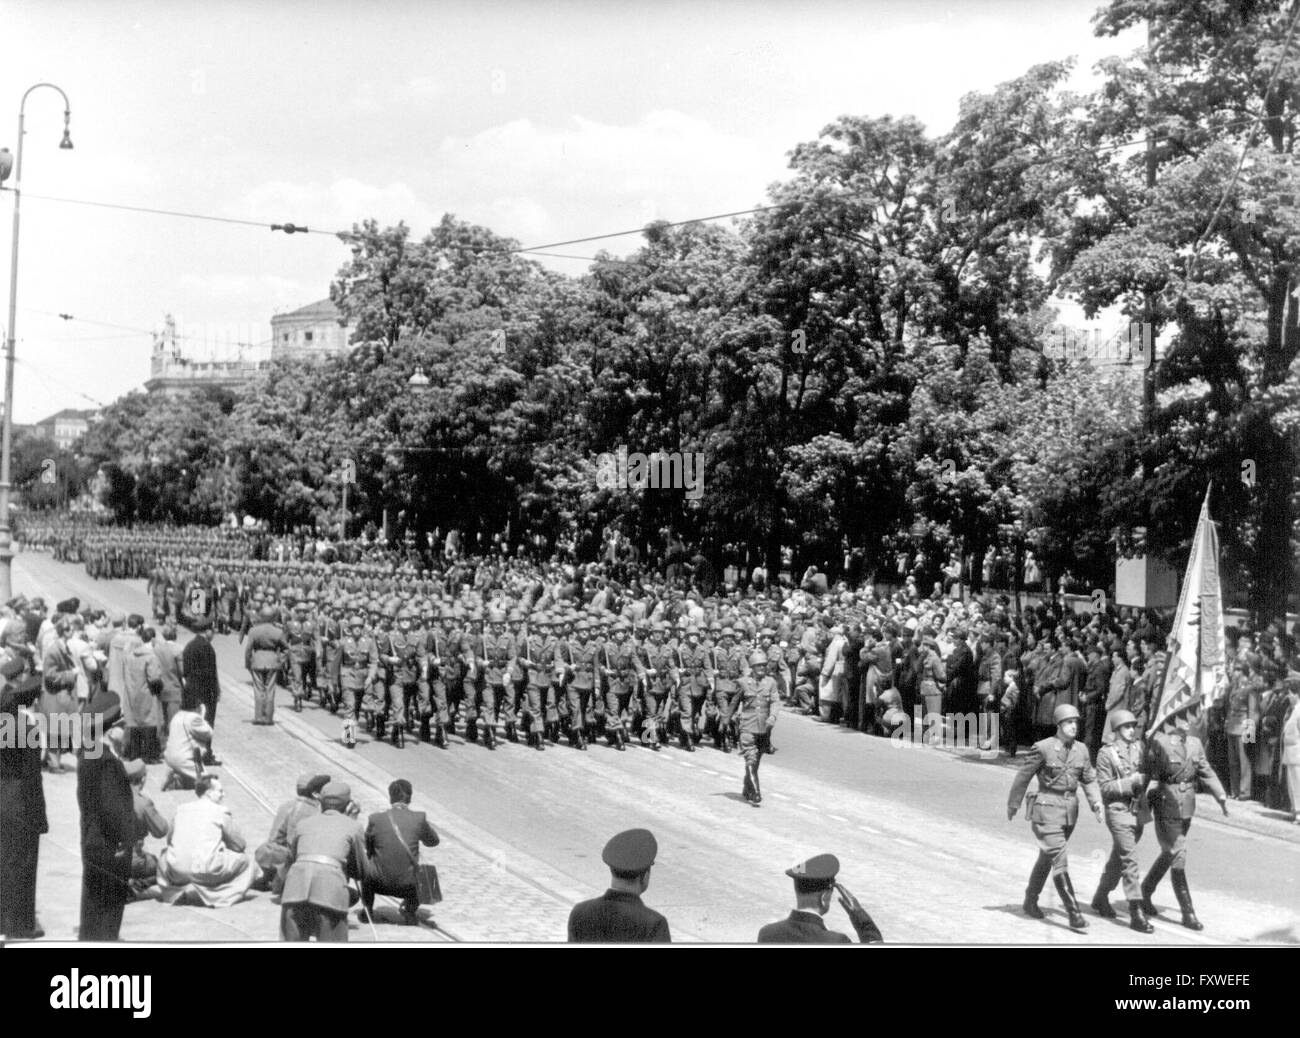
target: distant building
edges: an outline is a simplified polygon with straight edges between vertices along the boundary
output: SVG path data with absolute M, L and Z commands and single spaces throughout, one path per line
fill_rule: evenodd
M 241 346 L 235 359 L 201 360 L 186 356 L 180 347 L 173 317 L 167 315 L 163 332 L 155 337 L 151 358 L 151 376 L 144 385 L 148 392 L 172 395 L 205 386 L 235 389 L 257 378 L 273 361 L 281 359 L 314 359 L 348 352 L 350 328 L 340 322 L 341 314 L 330 300 L 326 299 L 284 314 L 277 314 L 271 318 L 272 341 L 256 346 Z
M 350 330 L 335 304 L 328 298 L 288 313 L 274 315 L 272 321 L 272 358 L 313 359 L 346 353 L 349 348 Z
M 197 360 L 184 355 L 179 345 L 174 318 L 169 313 L 165 318 L 163 332 L 155 336 L 151 354 L 151 376 L 145 383 L 146 392 L 173 395 L 203 387 L 236 389 L 256 377 L 267 362 L 245 357 L 242 350 L 238 360 Z
M 95 410 L 64 409 L 36 423 L 31 427 L 38 437 L 52 441 L 57 449 L 68 450 L 89 428 L 92 423 L 97 419 L 99 412 Z

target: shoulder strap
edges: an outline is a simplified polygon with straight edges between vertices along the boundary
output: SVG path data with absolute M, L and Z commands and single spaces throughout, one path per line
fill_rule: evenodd
M 404 838 L 396 824 L 391 811 L 385 815 L 398 839 L 399 843 L 410 858 L 418 867 L 418 856 L 412 853 L 409 848 L 405 843 Z

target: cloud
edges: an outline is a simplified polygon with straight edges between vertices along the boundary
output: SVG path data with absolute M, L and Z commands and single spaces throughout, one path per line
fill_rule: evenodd
M 255 219 L 266 219 L 268 223 L 289 221 L 304 224 L 313 230 L 341 231 L 349 229 L 354 222 L 373 217 L 383 225 L 404 220 L 419 237 L 440 218 L 440 214 L 405 183 L 369 184 L 349 177 L 327 184 L 315 182 L 301 183 L 284 180 L 267 181 L 249 190 L 230 210 Z
M 526 119 L 500 124 L 468 137 L 447 137 L 440 147 L 437 178 L 457 216 L 491 224 L 497 232 L 516 237 L 555 236 L 574 237 L 638 227 L 654 219 L 675 220 L 762 204 L 768 183 L 783 176 L 785 160 L 781 149 L 749 137 L 720 131 L 704 120 L 673 110 L 655 110 L 631 124 L 608 124 L 577 115 L 562 126 L 543 126 Z M 614 226 L 596 226 L 590 213 L 618 213 Z M 624 243 L 612 239 L 610 250 L 622 250 Z M 629 237 L 625 247 L 636 247 L 637 240 Z

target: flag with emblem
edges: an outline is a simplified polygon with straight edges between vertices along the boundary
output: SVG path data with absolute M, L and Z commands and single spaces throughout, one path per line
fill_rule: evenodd
M 1219 571 L 1219 546 L 1216 528 L 1209 515 L 1209 492 L 1208 488 L 1200 514 L 1182 587 L 1168 650 L 1168 661 L 1157 705 L 1151 713 L 1150 733 L 1171 717 L 1210 702 L 1217 685 L 1226 680 L 1225 637 Z

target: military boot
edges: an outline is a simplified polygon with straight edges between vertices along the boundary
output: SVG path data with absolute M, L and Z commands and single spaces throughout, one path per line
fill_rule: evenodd
M 1128 904 L 1130 913 L 1130 929 L 1142 933 L 1151 934 L 1155 929 L 1145 916 L 1141 900 L 1130 900 Z
M 1176 898 L 1178 902 L 1182 917 L 1181 923 L 1184 927 L 1194 931 L 1200 931 L 1204 929 L 1204 925 L 1200 923 L 1195 914 L 1189 889 L 1184 869 L 1174 869 L 1171 874 L 1171 879 Z
M 1109 900 L 1109 895 L 1111 888 L 1105 886 L 1103 881 L 1103 885 L 1099 886 L 1090 904 L 1100 917 L 1111 919 L 1117 918 L 1117 914 L 1111 906 Z
M 1060 873 L 1053 878 L 1055 886 L 1068 915 L 1070 928 L 1079 931 L 1088 929 L 1088 923 L 1079 908 L 1068 874 Z
M 1030 876 L 1022 906 L 1023 911 L 1032 918 L 1044 920 L 1045 916 L 1038 904 L 1038 898 L 1045 883 L 1050 867 L 1050 861 L 1040 853 Z
M 1153 865 L 1141 884 L 1142 898 L 1142 907 L 1147 917 L 1158 917 L 1159 911 L 1150 899 L 1152 895 L 1169 867 L 1169 861 L 1162 855 Z

